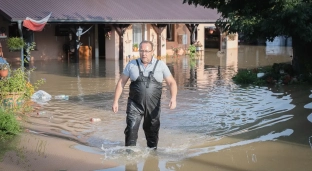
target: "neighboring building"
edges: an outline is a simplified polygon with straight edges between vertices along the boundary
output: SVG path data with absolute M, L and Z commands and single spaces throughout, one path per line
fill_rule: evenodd
M 43 31 L 39 32 L 29 31 L 23 26 L 23 39 L 29 42 L 37 42 L 36 50 L 31 53 L 33 60 L 62 59 L 68 58 L 68 54 L 64 50 L 68 48 L 69 36 L 70 33 L 75 36 L 75 32 L 79 26 L 85 31 L 92 26 L 90 30 L 81 36 L 80 41 L 82 44 L 79 50 L 81 58 L 95 57 L 96 58 L 104 58 L 108 60 L 120 60 L 139 55 L 133 48 L 133 45 L 139 43 L 143 40 L 149 40 L 154 42 L 155 50 L 155 56 L 165 56 L 172 53 L 171 48 L 178 46 L 185 49 L 196 40 L 201 42 L 205 48 L 205 28 L 214 27 L 214 23 L 220 16 L 216 10 L 205 8 L 200 6 L 196 7 L 192 5 L 182 4 L 183 0 L 87 0 L 57 0 L 53 1 L 47 0 L 1 0 L 0 5 L 0 39 L 3 47 L 4 57 L 9 61 L 20 60 L 21 52 L 11 52 L 5 47 L 6 41 L 4 34 L 9 37 L 20 36 L 19 32 L 22 21 L 27 17 L 37 20 L 40 20 L 52 12 L 51 16 Z M 189 41 L 192 37 L 193 42 Z

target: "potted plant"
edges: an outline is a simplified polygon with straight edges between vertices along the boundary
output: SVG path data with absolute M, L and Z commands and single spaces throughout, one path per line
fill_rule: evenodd
M 232 33 L 230 34 L 228 34 L 228 40 L 234 41 L 236 37 L 236 34 Z
M 7 45 L 8 47 L 11 51 L 20 50 L 24 47 L 25 44 L 23 39 L 18 37 L 11 37 L 7 39 Z
M 9 63 L 0 63 L 0 80 L 3 78 L 7 77 L 10 67 Z
M 197 51 L 201 50 L 202 45 L 200 41 L 198 41 L 194 43 L 194 47 L 195 46 Z
M 133 44 L 133 51 L 136 52 L 138 51 L 138 44 Z
M 30 99 L 36 88 L 43 83 L 45 83 L 43 79 L 38 80 L 33 84 L 31 84 L 28 80 L 28 74 L 34 70 L 28 70 L 20 68 L 17 69 L 13 70 L 10 71 L 10 73 L 9 77 L 3 78 L 5 79 L 0 80 L 0 88 L 1 86 L 0 93 L 0 106 L 2 105 L 5 107 L 9 107 L 14 108 L 20 106 L 24 102 Z
M 183 47 L 176 46 L 178 47 L 172 47 L 173 55 L 176 55 L 174 56 L 179 55 L 183 55 L 184 51 L 182 48 Z

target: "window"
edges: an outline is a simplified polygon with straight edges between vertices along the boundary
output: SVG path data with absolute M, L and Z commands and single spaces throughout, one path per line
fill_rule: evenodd
M 17 24 L 14 24 L 9 26 L 9 30 L 8 37 L 20 37 L 20 36 Z
M 142 39 L 142 24 L 133 24 L 132 29 L 133 27 L 133 44 L 137 44 L 139 45 L 141 43 Z
M 27 43 L 35 42 L 34 37 L 34 32 L 28 29 L 23 27 L 23 38 L 26 44 Z M 20 33 L 17 25 L 15 24 L 10 26 L 9 27 L 9 37 L 20 37 Z
M 174 41 L 174 24 L 167 24 L 167 36 L 166 36 L 168 41 Z

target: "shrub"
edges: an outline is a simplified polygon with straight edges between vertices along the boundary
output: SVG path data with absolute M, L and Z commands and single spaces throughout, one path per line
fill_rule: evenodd
M 236 75 L 232 78 L 235 83 L 242 84 L 250 84 L 254 83 L 258 80 L 257 78 L 257 74 L 247 69 L 242 69 L 238 71 Z
M 196 52 L 196 48 L 195 45 L 190 45 L 188 49 L 189 51 L 189 55 L 191 59 L 194 59 L 195 57 Z
M 312 82 L 312 70 L 303 74 L 298 75 L 294 75 L 296 74 L 292 68 L 291 64 L 285 63 L 275 63 L 271 66 L 267 66 L 259 68 L 255 68 L 250 70 L 246 69 L 242 69 L 238 71 L 234 77 L 232 77 L 233 81 L 238 84 L 251 84 L 255 85 L 274 84 L 285 84 L 283 85 L 298 83 L 307 83 L 311 84 Z M 263 72 L 263 76 L 259 78 L 256 75 Z
M 31 84 L 28 80 L 28 75 L 34 70 L 28 70 L 19 68 L 15 70 L 10 70 L 10 76 L 9 76 L 5 78 L 0 81 L 0 88 L 1 86 L 0 93 L 0 105 L 4 108 L 8 108 L 6 107 L 12 108 L 16 108 L 18 109 L 23 102 L 30 100 L 30 99 L 32 95 L 38 87 L 39 86 L 44 83 L 44 79 L 37 80 L 35 83 Z M 21 94 L 18 96 L 14 96 L 12 97 L 13 94 Z
M 24 40 L 18 37 L 11 37 L 7 39 L 7 46 L 8 46 L 10 50 L 19 50 L 23 48 L 25 43 L 24 44 Z
M 4 111 L 1 107 L 0 109 L 0 140 L 3 141 L 11 138 L 15 135 L 19 133 L 21 130 L 20 123 L 16 120 L 15 116 L 12 112 L 6 111 Z
M 138 44 L 133 44 L 133 48 L 138 48 Z

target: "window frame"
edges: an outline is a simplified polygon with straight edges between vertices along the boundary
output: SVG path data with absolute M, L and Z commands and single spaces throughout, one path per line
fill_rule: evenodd
M 143 38 L 143 24 L 133 24 L 132 27 L 133 34 L 132 35 L 133 45 L 135 44 L 139 44 L 138 45 L 142 42 Z

